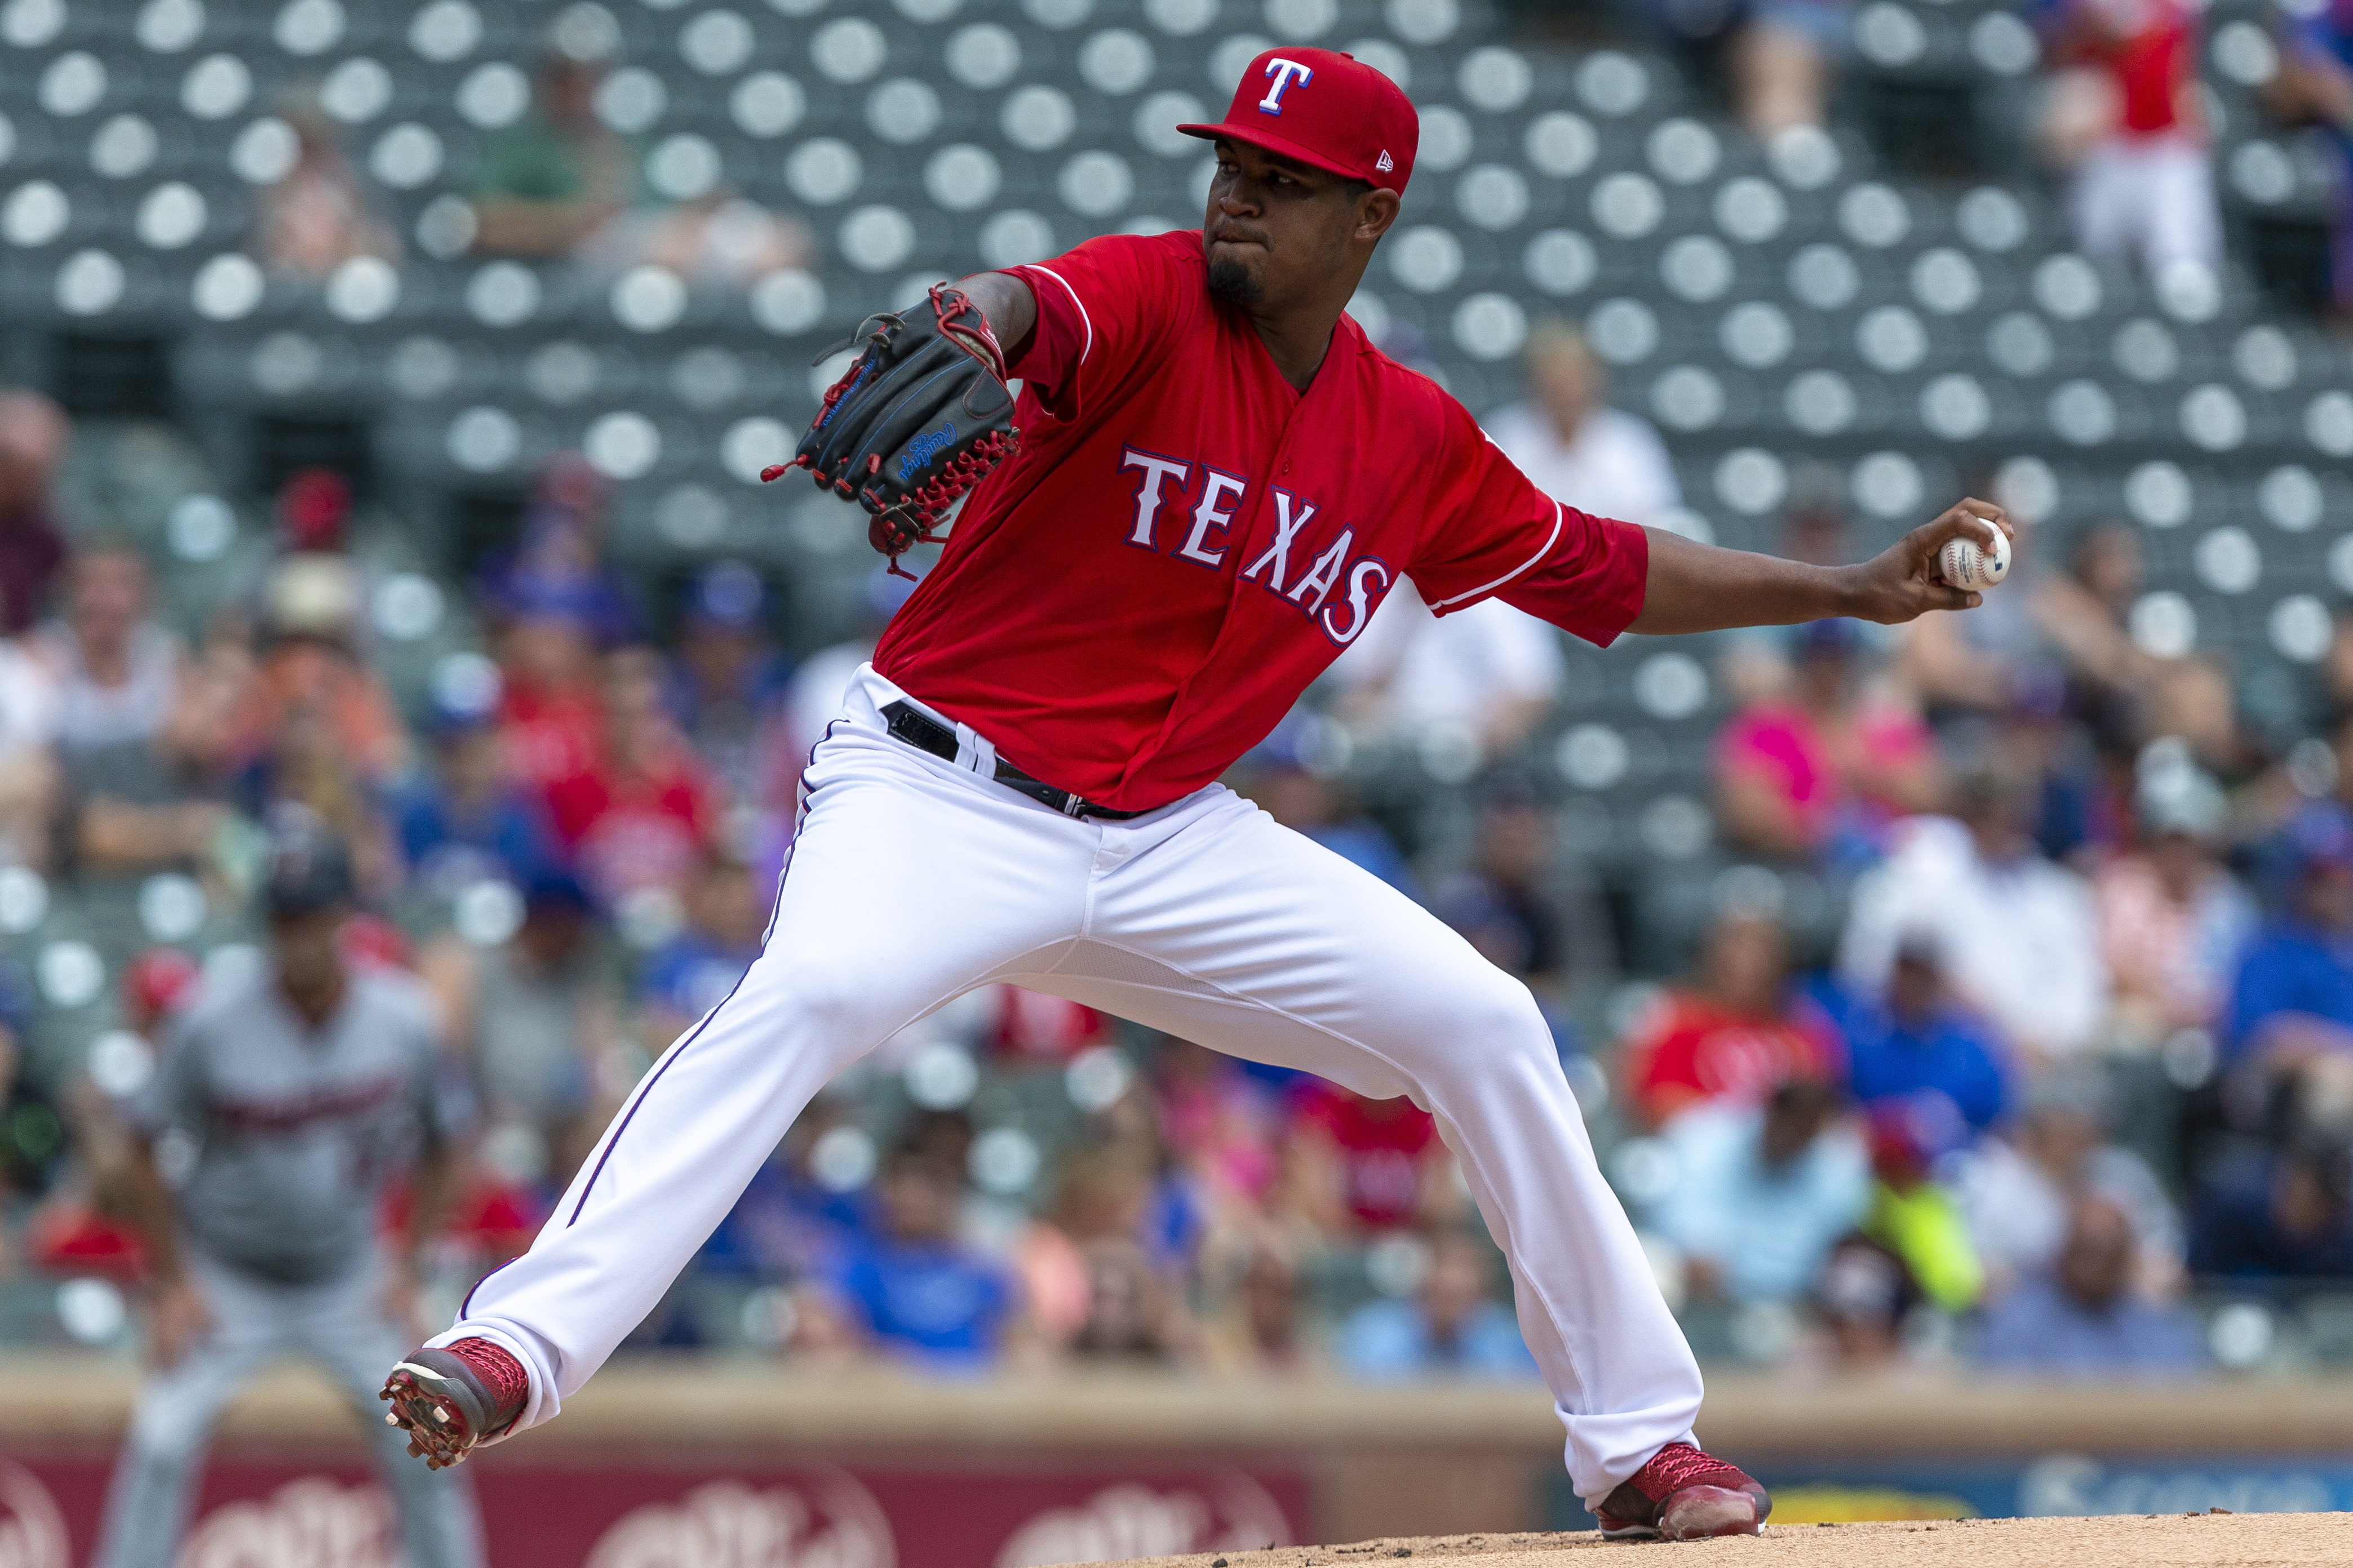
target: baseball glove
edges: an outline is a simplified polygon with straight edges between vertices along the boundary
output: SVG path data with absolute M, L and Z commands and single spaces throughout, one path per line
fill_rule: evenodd
M 932 531 L 953 502 L 979 482 L 1018 443 L 1004 354 L 982 312 L 962 291 L 944 282 L 930 289 L 928 303 L 907 312 L 873 315 L 849 342 L 867 344 L 860 357 L 828 392 L 793 460 L 763 470 L 764 482 L 806 468 L 818 486 L 858 500 L 871 514 L 870 542 L 890 559 L 892 573 L 908 577 L 898 558 L 917 544 L 934 542 Z

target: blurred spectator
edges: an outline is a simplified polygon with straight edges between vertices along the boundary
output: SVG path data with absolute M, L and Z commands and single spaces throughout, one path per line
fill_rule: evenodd
M 2068 205 L 2077 249 L 2096 258 L 2132 256 L 2154 271 L 2181 260 L 2214 268 L 2221 258 L 2221 235 L 2212 181 L 2212 157 L 2196 82 L 2200 32 L 2197 9 L 2187 0 L 2039 0 L 2034 10 L 2054 74 L 2050 83 L 2042 135 L 2053 161 L 2073 170 Z
M 1432 1237 L 1427 1269 L 1412 1298 L 1376 1300 L 1356 1310 L 1341 1326 L 1335 1345 L 1339 1368 L 1354 1377 L 1376 1383 L 1434 1377 L 1455 1377 L 1486 1381 L 1535 1379 L 1538 1369 L 1523 1342 L 1513 1307 L 1493 1296 L 1493 1249 L 1459 1231 L 1440 1231 Z
M 596 648 L 607 648 L 638 637 L 639 618 L 628 579 L 604 560 L 605 534 L 612 485 L 581 453 L 565 450 L 545 463 L 524 506 L 516 547 L 490 558 L 478 575 L 482 595 L 501 623 L 551 616 L 567 621 Z
M 1902 1260 L 1887 1248 L 1860 1235 L 1850 1235 L 1833 1246 L 1813 1286 L 1813 1309 L 1825 1332 L 1824 1357 L 1837 1370 L 1864 1372 L 1881 1369 L 1898 1359 L 1904 1350 L 1903 1330 L 1908 1315 L 1921 1303 L 1922 1296 Z
M 32 1014 L 31 997 L 11 978 L 0 978 L 0 1216 L 5 1216 L 8 1199 L 37 1199 L 47 1194 L 64 1171 L 71 1152 L 65 1117 L 58 1103 L 26 1070 L 23 1034 Z M 0 1234 L 0 1268 L 5 1268 L 7 1254 L 5 1236 Z
M 868 1346 L 941 1370 L 979 1370 L 1027 1338 L 1017 1285 L 997 1265 L 955 1238 L 961 1184 L 949 1167 L 920 1151 L 902 1148 L 889 1156 L 877 1186 L 872 1226 L 847 1238 L 821 1285 L 805 1292 L 800 1333 L 810 1350 L 839 1350 Z
M 1329 678 L 1344 694 L 1342 709 L 1353 726 L 1373 735 L 1395 734 L 1416 745 L 1433 736 L 1458 736 L 1474 748 L 1473 759 L 1505 757 L 1519 746 L 1552 704 L 1565 675 L 1558 631 L 1497 598 L 1440 616 L 1433 615 L 1406 582 L 1381 604 L 1367 629 L 1335 660 Z
M 1053 1237 L 1028 1249 L 1023 1270 L 1034 1318 L 1068 1352 L 1086 1358 L 1169 1360 L 1190 1355 L 1197 1347 L 1196 1329 L 1173 1274 L 1160 1269 L 1147 1243 L 1155 1185 L 1147 1152 L 1130 1143 L 1104 1143 L 1075 1147 L 1062 1162 L 1052 1214 Z
M 1737 716 L 1717 738 L 1716 768 L 1725 829 L 1736 841 L 1767 855 L 1857 870 L 1877 858 L 1894 819 L 1932 808 L 1940 797 L 1942 782 L 1934 741 L 1920 719 L 1869 681 L 1862 659 L 1861 626 L 1851 620 L 1815 621 L 1797 630 L 1796 678 L 1786 699 L 1763 701 Z
M 1870 1202 L 1869 1167 L 1862 1141 L 1842 1119 L 1837 1091 L 1817 1080 L 1798 1078 L 1776 1086 L 1763 1104 L 1727 1102 L 1698 1106 L 1673 1119 L 1660 1135 L 1673 1164 L 1673 1184 L 1651 1210 L 1650 1226 L 1684 1253 L 1688 1287 L 1694 1295 L 1740 1301 L 1796 1301 L 1809 1292 L 1833 1245 L 1864 1219 Z
M 596 99 L 605 73 L 601 62 L 575 58 L 559 49 L 550 50 L 540 65 L 528 112 L 487 138 L 482 147 L 470 192 L 477 217 L 474 248 L 487 254 L 535 258 L 563 258 L 583 246 L 628 206 L 637 195 L 636 155 L 627 141 L 607 128 L 596 114 Z
M 1549 317 L 1532 326 L 1525 353 L 1529 398 L 1499 410 L 1486 423 L 1491 438 L 1537 487 L 1561 502 L 1589 513 L 1642 525 L 1657 523 L 1681 503 L 1679 489 L 1666 447 L 1648 422 L 1606 404 L 1607 370 L 1573 324 Z
M 1990 1025 L 1954 999 L 1945 979 L 1946 959 L 1936 937 L 1921 933 L 1899 943 L 1886 988 L 1878 997 L 1830 985 L 1818 994 L 1846 1042 L 1852 1093 L 1865 1109 L 1888 1101 L 1908 1102 L 1916 1114 L 1950 1124 L 1957 1143 L 1964 1129 L 1983 1131 L 2002 1116 L 2006 1107 L 2007 1049 Z
M 596 260 L 614 271 L 643 262 L 660 266 L 698 285 L 740 288 L 778 269 L 806 267 L 815 259 L 816 248 L 808 226 L 791 215 L 776 213 L 723 186 L 670 207 L 641 207 L 622 214 L 595 237 L 591 246 Z
M 434 895 L 448 898 L 471 883 L 493 878 L 516 883 L 558 854 L 543 800 L 509 779 L 503 735 L 487 715 L 444 714 L 433 746 L 432 765 L 416 771 L 393 798 L 394 824 L 409 875 Z
M 1746 23 L 1732 39 L 1731 65 L 1736 111 L 1753 135 L 1767 142 L 1798 127 L 1822 126 L 1834 68 L 1844 54 L 1854 8 L 1848 0 L 1752 0 Z
M 2102 952 L 2114 983 L 2116 1027 L 2127 1039 L 2153 1046 L 2181 1029 L 2212 1026 L 2230 991 L 2236 963 L 2257 921 L 2254 904 L 2218 857 L 2228 814 L 2221 792 L 2211 778 L 2187 764 L 2145 780 L 2137 793 L 2137 849 L 2108 858 L 2093 879 Z
M 1614 969 L 1606 920 L 1589 884 L 1575 887 L 1587 896 L 1574 902 L 1562 895 L 1569 881 L 1559 862 L 1556 817 L 1525 774 L 1507 771 L 1492 774 L 1485 784 L 1472 865 L 1441 882 L 1431 900 L 1433 910 L 1493 963 L 1534 986 L 1549 1001 L 1556 1002 L 1573 979 L 1607 977 Z
M 1829 1017 L 1789 985 L 1788 938 L 1776 921 L 1758 914 L 1735 909 L 1720 915 L 1706 934 L 1696 975 L 1683 985 L 1670 988 L 1644 1013 L 1623 1045 L 1623 1070 L 1640 1121 L 1657 1128 L 1690 1106 L 1719 1100 L 1741 1107 L 1761 1103 L 1778 1084 L 1795 1079 L 1833 1081 L 1842 1074 L 1840 1044 Z
M 322 281 L 353 258 L 369 256 L 397 263 L 402 251 L 396 231 L 376 212 L 358 172 L 342 150 L 333 123 L 318 109 L 314 93 L 305 91 L 295 101 L 280 105 L 280 119 L 292 129 L 296 141 L 295 159 L 285 174 L 263 194 L 258 222 L 258 248 L 273 269 Z
M 736 803 L 789 810 L 801 759 L 788 752 L 782 731 L 784 697 L 789 687 L 789 664 L 770 638 L 765 621 L 765 591 L 756 572 L 739 561 L 723 561 L 700 574 L 688 596 L 679 645 L 667 682 L 667 701 L 682 731 Z
M 2279 1153 L 2233 1163 L 2209 1183 L 2197 1202 L 2190 1253 L 2190 1270 L 2200 1279 L 2353 1280 L 2353 1146 L 2340 1134 L 2307 1132 Z
M 1957 780 L 1957 819 L 1921 816 L 1901 826 L 1887 859 L 1858 881 L 1839 956 L 1839 976 L 1852 989 L 1873 994 L 1887 986 L 1900 943 L 1914 935 L 1932 938 L 1949 963 L 1947 977 L 1959 998 L 1987 1016 L 2031 1061 L 2072 1058 L 2094 1043 L 2106 1013 L 2110 984 L 2098 952 L 2096 921 L 2088 889 L 2081 879 L 2046 860 L 2025 830 L 2032 798 L 2030 780 L 2000 763 L 1978 763 Z
M 646 963 L 638 982 L 638 996 L 643 1041 L 658 1052 L 724 1000 L 758 956 L 770 906 L 766 892 L 747 865 L 715 851 L 703 857 L 685 891 L 683 929 Z
M 215 639 L 185 672 L 163 725 L 150 735 L 84 746 L 67 754 L 67 801 L 63 811 L 65 854 L 80 870 L 106 874 L 131 874 L 167 868 L 195 868 L 235 874 L 259 852 L 237 829 L 237 816 L 228 803 L 237 714 L 244 705 L 251 676 L 250 650 L 234 636 Z
M 1171 1151 L 1197 1178 L 1214 1204 L 1253 1209 L 1267 1198 L 1280 1170 L 1273 1141 L 1273 1113 L 1266 1087 L 1245 1072 L 1238 1059 L 1187 1040 L 1166 1037 L 1153 1060 L 1153 1083 L 1163 1135 Z
M 2107 1379 L 2189 1375 L 2206 1366 L 2196 1320 L 2184 1306 L 2151 1302 L 2137 1289 L 2137 1237 L 2131 1220 L 2115 1202 L 2095 1194 L 2078 1197 L 2072 1206 L 2066 1236 L 2054 1265 L 2024 1281 L 1989 1310 L 1977 1347 L 1977 1361 L 1987 1369 L 2069 1379 Z
M 42 868 L 48 862 L 50 831 L 61 780 L 54 747 L 64 715 L 62 697 L 53 668 L 40 656 L 33 638 L 0 640 L 0 854 L 11 862 Z
M 662 705 L 660 656 L 648 647 L 617 649 L 605 660 L 602 752 L 591 768 L 549 784 L 548 799 L 553 825 L 596 895 L 608 905 L 643 889 L 680 894 L 699 859 L 713 845 L 719 826 L 720 797 L 710 773 Z
M 1949 1313 L 1958 1313 L 1975 1305 L 1983 1294 L 1986 1275 L 1957 1195 L 1931 1172 L 1954 1129 L 1949 1109 L 1916 1100 L 1888 1100 L 1872 1108 L 1867 1116 L 1872 1185 L 1870 1210 L 1862 1233 L 1897 1258 L 1926 1300 Z
M 1301 709 L 1286 718 L 1266 740 L 1246 755 L 1247 794 L 1279 824 L 1302 834 L 1418 901 L 1420 896 L 1410 865 L 1388 830 L 1357 807 L 1335 775 L 1349 742 L 1333 721 Z
M 604 1121 L 607 1102 L 619 1097 L 599 1080 L 620 1039 L 618 1009 L 603 973 L 589 894 L 569 873 L 541 868 L 522 887 L 523 915 L 511 937 L 491 945 L 479 945 L 453 933 L 436 941 L 421 956 L 419 969 L 439 1001 L 449 1041 L 471 1073 L 486 1127 L 486 1158 L 517 1179 L 560 1188 L 585 1158 Z
M 828 725 L 839 716 L 849 682 L 860 666 L 871 660 L 881 631 L 913 591 L 914 584 L 878 564 L 868 572 L 859 606 L 860 616 L 857 633 L 844 641 L 824 647 L 800 660 L 792 679 L 788 701 L 788 754 L 794 770 L 805 764 L 808 752 L 823 738 Z
M 2337 163 L 2329 280 L 2335 310 L 2341 316 L 2353 316 L 2353 0 L 2332 0 L 2284 14 L 2285 47 L 2281 51 L 2280 68 L 2265 89 L 2274 110 L 2294 120 L 2313 121 L 2327 130 Z
M 340 525 L 318 528 L 312 538 L 333 542 L 323 548 L 295 548 L 276 561 L 264 585 L 261 620 L 264 641 L 260 661 L 238 721 L 240 753 L 248 760 L 263 759 L 284 741 L 289 724 L 301 719 L 316 725 L 336 764 L 349 772 L 353 786 L 373 790 L 396 778 L 408 758 L 406 727 L 381 676 L 367 660 L 364 579 L 357 563 L 340 548 Z
M 2147 583 L 2140 531 L 2123 521 L 2093 523 L 2074 540 L 2063 570 L 2041 580 L 2034 596 L 2033 612 L 2051 647 L 2060 655 L 2077 694 L 2073 704 L 2095 722 L 2103 721 L 2105 709 L 2121 703 L 2129 708 L 2155 679 L 2158 665 L 2132 639 L 2127 620 Z M 2129 719 L 2106 718 L 2109 727 L 2122 727 Z
M 828 1268 L 847 1238 L 865 1223 L 866 1182 L 872 1158 L 872 1141 L 854 1123 L 855 1098 L 838 1088 L 828 1088 L 793 1122 L 782 1142 L 757 1172 L 697 1258 L 699 1268 L 740 1279 L 779 1282 L 816 1276 Z
M 2353 1050 L 2353 813 L 2336 802 L 2315 802 L 2303 808 L 2284 830 L 2288 879 L 2282 908 L 2244 952 L 2223 1016 L 2221 1036 L 2229 1056 L 2284 1068 L 2309 1057 Z
M 66 563 L 69 547 L 50 510 L 50 491 L 71 442 L 73 429 L 64 411 L 47 397 L 26 389 L 0 389 L 0 634 L 15 637 L 33 626 L 42 610 L 50 584 Z
M 503 618 L 497 637 L 501 677 L 498 713 L 501 763 L 517 782 L 538 793 L 560 780 L 575 777 L 596 766 L 604 746 L 604 704 L 592 615 L 578 595 L 554 585 L 528 582 L 512 585 L 500 604 Z
M 2069 1211 L 2079 1198 L 2094 1194 L 2116 1205 L 2132 1219 L 2142 1286 L 2151 1294 L 2168 1293 L 2179 1285 L 2183 1248 L 2180 1223 L 2162 1184 L 2141 1156 L 2108 1140 L 2105 1123 L 2106 1092 L 2095 1070 L 2072 1068 L 2048 1075 L 2031 1086 L 2018 1126 L 2005 1138 L 1984 1138 L 1956 1164 L 1953 1182 L 1992 1294 L 2052 1268 L 2063 1244 Z
M 1326 1237 L 1342 1237 L 1412 1226 L 1460 1206 L 1450 1183 L 1451 1157 L 1440 1142 L 1434 1119 L 1403 1096 L 1372 1100 L 1328 1081 L 1313 1079 L 1295 1100 L 1290 1134 L 1284 1144 L 1291 1204 Z
M 1064 998 L 1008 984 L 997 984 L 967 995 L 968 1017 L 977 1024 L 979 1039 L 995 1058 L 1008 1067 L 1064 1064 L 1087 1050 L 1117 1044 L 1117 1025 L 1110 1015 Z
M 184 658 L 178 640 L 152 617 L 152 583 L 145 557 L 129 545 L 100 543 L 82 549 L 71 566 L 65 616 L 40 629 L 36 646 L 40 658 L 55 673 L 58 690 L 57 742 L 69 754 L 96 746 L 150 740 L 164 726 L 176 698 Z
M 2127 847 L 2129 813 L 2116 788 L 2117 778 L 2128 770 L 2132 743 L 2139 730 L 2136 703 L 2093 709 L 2087 724 L 2070 709 L 2071 694 L 2063 672 L 2052 664 L 2038 663 L 2021 671 L 2008 708 L 1991 726 L 1957 726 L 1952 743 L 1958 751 L 1996 757 L 2028 781 L 2027 832 L 2047 858 L 2082 868 L 2095 867 L 2105 856 Z
M 1206 1260 L 1204 1285 L 1206 1298 L 1203 1347 L 1208 1367 L 1228 1373 L 1302 1373 L 1314 1368 L 1318 1359 L 1305 1331 L 1305 1290 L 1295 1247 L 1262 1226 L 1252 1229 L 1240 1246 Z

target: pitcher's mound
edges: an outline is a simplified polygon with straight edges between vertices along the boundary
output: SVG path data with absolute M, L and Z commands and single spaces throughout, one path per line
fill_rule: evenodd
M 1674 1568 L 1687 1561 L 1715 1568 L 1996 1568 L 2044 1564 L 2129 1564 L 2131 1568 L 2274 1568 L 2283 1564 L 2353 1564 L 2353 1512 L 1882 1522 L 1828 1525 L 1768 1525 L 1760 1536 L 1677 1543 L 1604 1542 L 1597 1533 L 1478 1535 L 1383 1540 L 1334 1547 L 1294 1547 L 1154 1559 L 1119 1565 L 1129 1568 L 1388 1568 L 1399 1560 L 1455 1562 L 1468 1568 L 1604 1568 L 1616 1554 L 1641 1551 L 1625 1568 Z

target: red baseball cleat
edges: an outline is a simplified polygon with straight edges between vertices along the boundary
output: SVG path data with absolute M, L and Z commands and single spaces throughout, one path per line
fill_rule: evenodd
M 1734 1466 L 1709 1456 L 1691 1444 L 1677 1442 L 1663 1447 L 1637 1473 L 1614 1489 L 1597 1512 L 1603 1536 L 1612 1539 L 1661 1538 L 1671 1541 L 1758 1533 L 1772 1507 L 1767 1489 Z
M 379 1397 L 392 1403 L 385 1421 L 407 1430 L 410 1454 L 425 1458 L 436 1469 L 459 1464 L 480 1441 L 505 1432 L 522 1414 L 529 1394 L 528 1373 L 510 1352 L 491 1342 L 470 1337 L 442 1349 L 425 1348 L 413 1352 L 392 1371 Z

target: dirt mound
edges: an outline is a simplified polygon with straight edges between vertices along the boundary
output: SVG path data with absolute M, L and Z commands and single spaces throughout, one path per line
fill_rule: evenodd
M 1448 1560 L 1485 1568 L 1598 1568 L 1607 1560 L 1591 1554 L 1623 1552 L 1635 1543 L 1657 1549 L 1704 1553 L 1708 1568 L 2004 1568 L 2046 1563 L 2131 1563 L 2133 1568 L 2277 1568 L 2277 1565 L 2353 1563 L 2353 1512 L 1771 1525 L 1757 1538 L 1731 1538 L 1660 1549 L 1656 1543 L 1606 1542 L 1595 1532 L 1393 1539 L 1330 1547 L 1296 1547 L 1135 1561 L 1117 1568 L 1388 1568 L 1404 1558 L 1416 1562 Z M 1641 1568 L 1670 1568 L 1673 1559 L 1646 1555 Z

